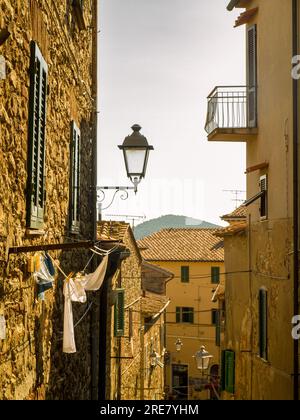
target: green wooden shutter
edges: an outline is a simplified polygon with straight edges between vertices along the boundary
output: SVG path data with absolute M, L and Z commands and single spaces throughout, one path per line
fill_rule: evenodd
M 220 267 L 211 267 L 211 282 L 214 284 L 219 284 L 220 280 Z
M 181 321 L 181 309 L 180 307 L 176 307 L 176 323 L 180 323 Z
M 27 226 L 31 228 L 38 229 L 43 227 L 44 217 L 45 191 L 45 160 L 46 142 L 47 84 L 48 67 L 36 43 L 32 41 L 31 46 L 30 85 L 29 106 L 28 154 L 27 214 Z
M 225 390 L 228 392 L 233 394 L 235 391 L 235 352 L 230 350 L 226 350 L 225 353 Z
M 223 350 L 221 352 L 221 390 L 224 391 L 225 389 L 225 379 L 226 365 L 226 361 L 225 356 L 226 352 L 227 351 Z
M 215 314 L 215 319 L 216 331 L 216 335 L 215 340 L 216 346 L 220 347 L 221 339 L 221 317 L 220 310 L 217 310 Z
M 124 336 L 124 317 L 125 313 L 124 304 L 124 293 L 125 293 L 124 289 L 116 289 L 117 297 L 116 296 L 116 301 L 114 307 L 114 335 L 115 337 L 119 337 Z
M 70 197 L 70 218 L 71 220 L 70 225 L 71 231 L 75 233 L 80 231 L 80 226 L 80 151 L 81 135 L 80 130 L 77 126 L 74 120 L 71 125 L 71 162 Z
M 257 126 L 257 26 L 255 25 L 247 29 L 247 46 L 248 60 L 247 64 L 248 68 L 247 74 L 248 92 L 248 126 L 252 128 Z
M 267 351 L 267 291 L 263 289 L 262 288 L 259 292 L 259 351 L 260 357 L 266 360 L 268 356 Z
M 189 281 L 189 266 L 182 266 L 181 269 L 181 282 L 188 283 Z

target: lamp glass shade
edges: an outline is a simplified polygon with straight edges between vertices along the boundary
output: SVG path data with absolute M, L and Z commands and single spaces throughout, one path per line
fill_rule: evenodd
M 125 162 L 127 174 L 129 178 L 133 177 L 137 177 L 141 178 L 145 176 L 146 169 L 149 151 L 145 148 L 127 148 L 125 147 L 123 151 L 124 155 Z
M 209 368 L 210 360 L 213 356 L 211 355 L 202 347 L 200 351 L 196 352 L 195 356 L 194 356 L 196 361 L 197 369 L 202 370 L 206 370 Z

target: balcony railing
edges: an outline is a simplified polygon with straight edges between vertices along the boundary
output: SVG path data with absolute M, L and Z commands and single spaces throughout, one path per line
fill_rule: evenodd
M 250 89 L 246 86 L 217 86 L 208 97 L 208 103 L 207 118 L 205 126 L 205 129 L 209 135 L 216 129 L 234 129 L 253 128 L 253 125 L 249 123 L 249 113 L 248 104 L 253 102 L 249 101 L 252 96 L 256 97 L 256 88 Z

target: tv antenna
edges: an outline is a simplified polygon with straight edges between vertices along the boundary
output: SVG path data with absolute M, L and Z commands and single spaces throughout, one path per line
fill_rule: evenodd
M 134 231 L 135 225 L 135 221 L 137 220 L 141 220 L 146 219 L 146 215 L 122 215 L 110 214 L 106 214 L 107 217 L 112 217 L 125 218 L 127 220 L 131 220 L 132 224 L 131 226 L 133 231 Z
M 230 193 L 235 195 L 235 198 L 231 200 L 234 201 L 235 201 L 236 205 L 236 209 L 237 208 L 240 202 L 244 202 L 246 200 L 238 198 L 240 194 L 245 193 L 247 192 L 244 190 L 223 190 L 223 192 L 230 192 Z

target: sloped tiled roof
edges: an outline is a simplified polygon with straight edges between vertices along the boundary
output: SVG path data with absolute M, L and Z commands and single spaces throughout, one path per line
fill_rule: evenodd
M 152 261 L 209 261 L 220 262 L 224 261 L 224 252 L 223 241 L 217 238 L 214 234 L 217 229 L 203 229 L 199 228 L 191 229 L 180 228 L 178 229 L 164 229 L 149 236 L 139 241 L 138 244 L 142 255 L 145 260 Z
M 142 304 L 141 306 L 143 314 L 147 316 L 152 316 L 156 314 L 162 310 L 169 300 L 166 296 L 155 294 L 147 291 L 142 299 Z
M 232 212 L 221 217 L 222 220 L 230 221 L 230 220 L 234 221 L 235 220 L 241 220 L 246 219 L 247 215 L 247 207 L 243 205 L 241 205 L 241 206 L 237 208 Z
M 234 235 L 245 231 L 247 227 L 247 223 L 245 219 L 244 221 L 238 221 L 226 227 L 216 230 L 215 235 L 216 236 L 221 238 L 222 237 Z
M 110 241 L 114 241 L 118 242 L 123 240 L 126 233 L 129 227 L 129 223 L 122 222 L 118 222 L 112 221 L 114 222 L 106 221 L 102 221 L 97 223 L 97 239 L 105 241 L 105 240 Z

